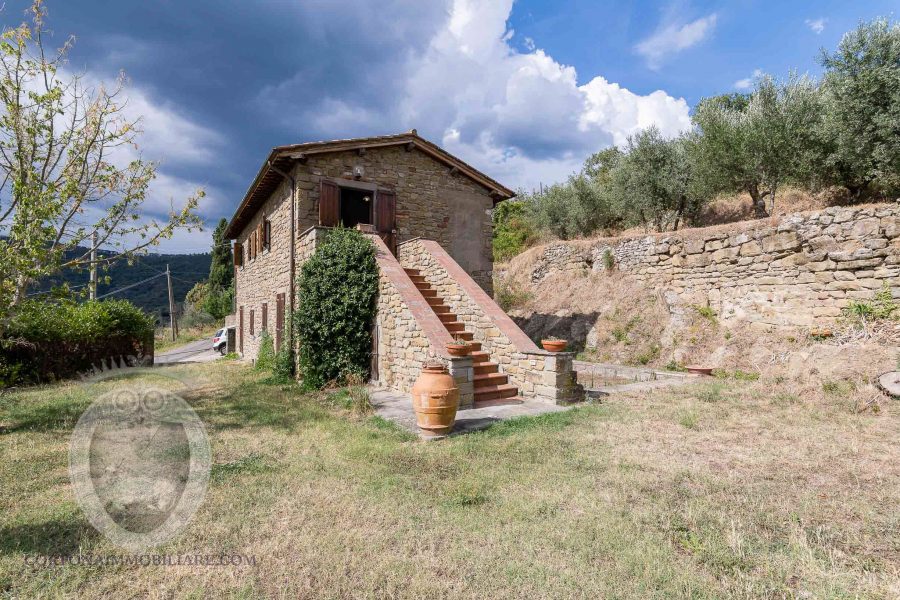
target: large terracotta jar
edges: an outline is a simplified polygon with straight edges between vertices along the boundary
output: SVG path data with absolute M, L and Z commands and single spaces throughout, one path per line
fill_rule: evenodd
M 445 366 L 438 364 L 426 364 L 422 370 L 412 389 L 412 397 L 414 410 L 416 414 L 418 427 L 428 435 L 445 435 L 452 431 L 459 403 L 459 389 Z

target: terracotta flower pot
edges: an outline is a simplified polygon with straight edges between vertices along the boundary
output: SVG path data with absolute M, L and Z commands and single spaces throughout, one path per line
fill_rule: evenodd
M 463 357 L 469 355 L 471 352 L 471 346 L 468 344 L 462 344 L 452 343 L 446 345 L 446 349 L 451 356 Z
M 567 340 L 542 340 L 541 344 L 544 349 L 550 352 L 562 352 L 566 350 L 567 344 Z
M 691 366 L 687 366 L 686 368 L 688 372 L 692 374 L 701 375 L 712 376 L 713 368 L 709 367 Z
M 452 431 L 459 403 L 459 389 L 445 367 L 441 365 L 425 365 L 422 370 L 412 389 L 412 397 L 414 410 L 416 414 L 418 427 L 429 435 L 445 435 Z

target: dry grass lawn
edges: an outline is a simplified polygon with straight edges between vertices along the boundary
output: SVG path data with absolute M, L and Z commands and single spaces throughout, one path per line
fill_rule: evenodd
M 169 554 L 239 553 L 258 557 L 255 567 L 28 567 L 24 556 L 118 552 L 89 526 L 73 499 L 67 475 L 68 435 L 96 389 L 69 384 L 0 395 L 0 595 L 14 597 L 395 597 L 588 597 L 592 598 L 851 597 L 900 597 L 900 402 L 882 402 L 878 411 L 855 412 L 844 388 L 829 389 L 814 401 L 800 399 L 785 382 L 718 380 L 669 392 L 624 398 L 548 416 L 506 422 L 484 432 L 423 444 L 375 417 L 351 415 L 344 392 L 303 395 L 295 385 L 272 382 L 234 362 L 169 368 L 164 373 L 191 380 L 191 390 L 181 392 L 207 423 L 215 465 L 207 499 L 185 533 L 157 551 Z

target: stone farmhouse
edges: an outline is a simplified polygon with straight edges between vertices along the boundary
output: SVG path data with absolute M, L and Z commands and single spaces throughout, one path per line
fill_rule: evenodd
M 329 226 L 357 227 L 372 237 L 380 272 L 378 311 L 373 335 L 372 380 L 379 386 L 408 392 L 428 357 L 444 358 L 461 389 L 461 408 L 533 397 L 553 403 L 578 399 L 584 391 L 576 384 L 571 353 L 549 353 L 538 348 L 492 300 L 492 209 L 497 203 L 515 196 L 511 190 L 412 131 L 395 135 L 308 143 L 276 147 L 270 152 L 230 222 L 225 237 L 235 240 L 235 303 L 236 349 L 244 359 L 256 359 L 262 331 L 268 331 L 278 348 L 286 341 L 286 319 L 296 304 L 295 279 L 303 262 L 311 255 Z M 451 357 L 444 347 L 457 336 L 471 341 L 476 348 L 470 357 Z

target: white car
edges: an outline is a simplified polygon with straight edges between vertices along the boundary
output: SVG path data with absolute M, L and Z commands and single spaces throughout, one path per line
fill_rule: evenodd
M 227 328 L 222 329 L 218 330 L 212 339 L 212 349 L 219 352 L 220 354 L 225 355 L 227 347 Z

